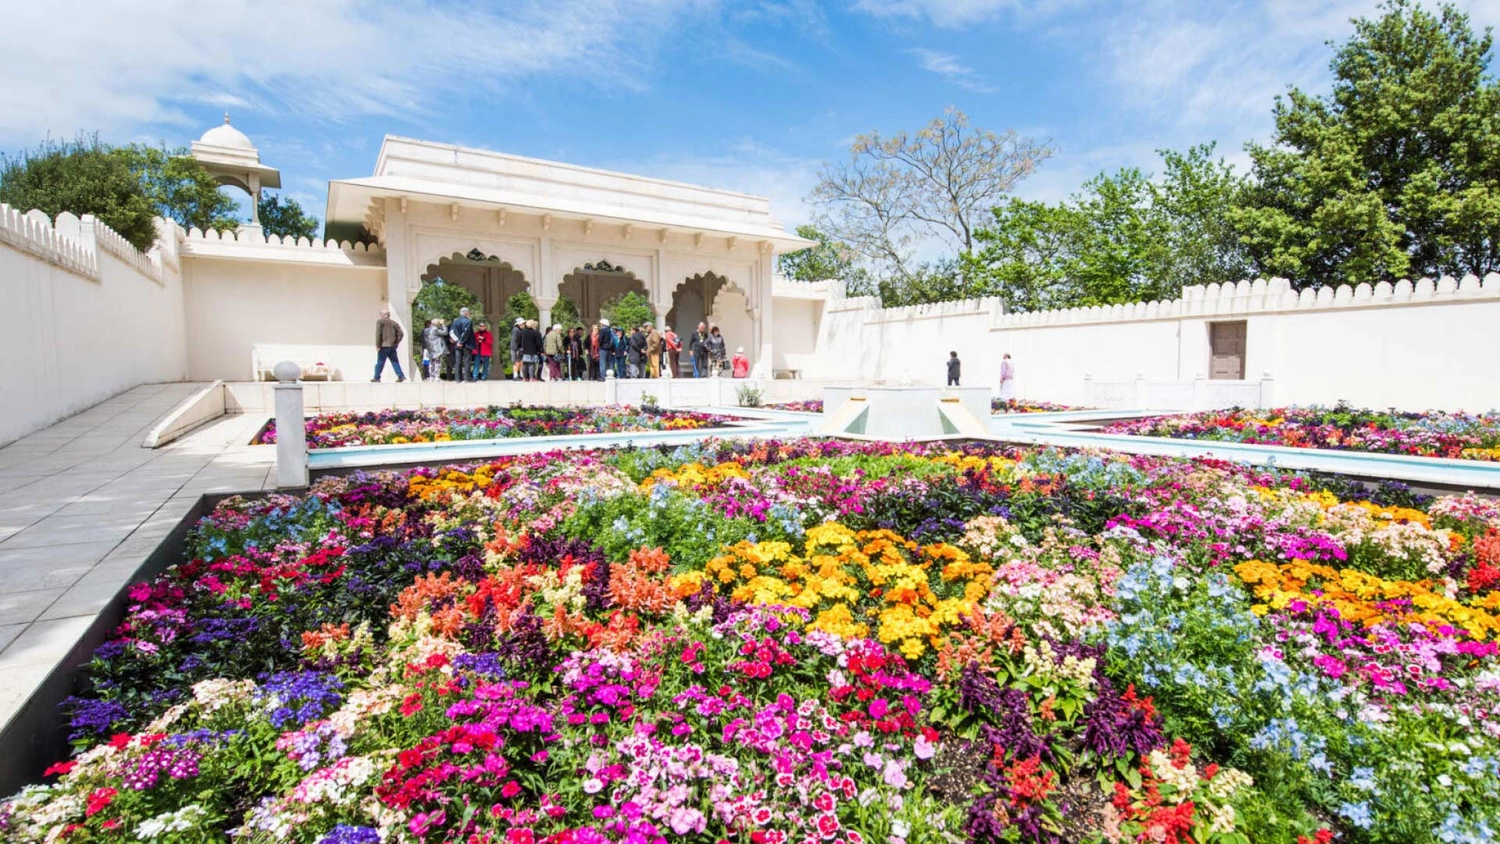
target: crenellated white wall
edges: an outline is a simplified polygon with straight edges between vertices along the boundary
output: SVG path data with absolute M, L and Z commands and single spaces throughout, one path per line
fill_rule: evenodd
M 1270 375 L 1270 400 L 1277 404 L 1330 403 L 1342 399 L 1364 406 L 1485 410 L 1500 406 L 1500 274 L 1481 279 L 1471 276 L 1295 292 L 1284 278 L 1188 287 L 1180 300 L 1011 314 L 994 298 L 883 310 L 873 297 L 844 297 L 841 284 L 830 284 L 807 377 L 840 380 L 941 382 L 948 351 L 957 350 L 964 365 L 964 385 L 997 385 L 1001 353 L 1012 354 L 1020 397 L 1073 404 L 1087 403 L 1086 375 L 1098 382 L 1173 382 L 1188 386 L 1209 370 L 1209 323 L 1244 319 L 1247 326 L 1246 379 L 1257 382 Z
M 181 381 L 186 372 L 182 288 L 175 240 L 166 237 L 145 254 L 91 216 L 59 215 L 55 222 L 39 211 L 23 213 L 0 203 L 0 335 L 7 339 L 0 361 L 0 446 L 144 382 Z

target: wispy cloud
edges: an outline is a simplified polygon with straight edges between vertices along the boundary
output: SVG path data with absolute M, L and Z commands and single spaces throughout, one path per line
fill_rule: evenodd
M 8 8 L 0 45 L 0 139 L 29 141 L 47 133 L 67 135 L 84 128 L 123 133 L 140 126 L 186 123 L 185 107 L 208 96 L 217 103 L 258 102 L 290 115 L 335 121 L 370 115 L 410 117 L 422 115 L 460 95 L 499 90 L 543 74 L 605 88 L 640 90 L 645 86 L 658 46 L 684 17 L 715 10 L 707 0 L 512 0 L 494 7 L 443 0 L 374 3 L 349 0 L 315 3 L 287 0 L 203 5 L 199 0 L 157 0 L 148 16 L 129 0 L 60 0 Z
M 972 68 L 961 63 L 955 55 L 924 48 L 915 48 L 906 51 L 917 58 L 923 69 L 945 77 L 955 84 L 968 90 L 980 93 L 988 93 L 997 90 L 985 82 L 983 78 Z
M 1069 8 L 1088 4 L 1091 0 L 856 0 L 852 4 L 853 9 L 878 17 L 922 20 L 944 28 L 953 28 L 992 20 L 1007 14 L 1022 23 L 1049 17 Z

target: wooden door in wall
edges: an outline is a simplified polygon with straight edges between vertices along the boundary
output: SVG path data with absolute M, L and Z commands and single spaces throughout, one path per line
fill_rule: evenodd
M 1211 354 L 1209 378 L 1214 379 L 1243 380 L 1245 369 L 1246 331 L 1246 321 L 1209 323 Z

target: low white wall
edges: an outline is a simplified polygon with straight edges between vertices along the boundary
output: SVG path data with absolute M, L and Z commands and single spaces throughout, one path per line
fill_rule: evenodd
M 0 335 L 5 338 L 5 352 L 0 359 L 0 446 L 140 384 L 181 380 L 186 372 L 182 288 L 174 240 L 167 236 L 149 253 L 141 253 L 93 217 L 61 214 L 54 223 L 40 212 L 22 213 L 0 204 Z
M 1008 315 L 995 298 L 884 310 L 873 297 L 844 298 L 841 285 L 830 284 L 809 378 L 894 383 L 942 383 L 949 351 L 960 352 L 964 386 L 997 386 L 1001 354 L 1012 354 L 1019 398 L 1085 405 L 1108 384 L 1114 392 L 1133 391 L 1136 380 L 1149 381 L 1154 402 L 1180 395 L 1213 405 L 1251 396 L 1250 387 L 1193 386 L 1209 372 L 1210 323 L 1243 320 L 1246 324 L 1245 377 L 1253 383 L 1270 378 L 1261 402 L 1279 405 L 1348 401 L 1362 406 L 1488 410 L 1500 405 L 1500 277 L 1423 280 L 1297 292 L 1283 279 L 1188 287 L 1180 300 Z
M 167 444 L 199 426 L 226 414 L 226 392 L 222 381 L 215 381 L 185 399 L 148 432 L 142 443 L 142 447 L 154 449 Z
M 273 358 L 289 357 L 300 363 L 327 363 L 336 380 L 369 381 L 375 362 L 374 330 L 378 312 L 385 304 L 386 280 L 383 268 L 197 255 L 184 259 L 183 275 L 189 379 L 246 381 L 252 378 L 252 357 L 257 344 Z

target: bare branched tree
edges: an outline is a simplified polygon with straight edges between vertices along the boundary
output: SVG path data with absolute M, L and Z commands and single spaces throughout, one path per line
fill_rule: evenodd
M 990 219 L 990 212 L 1013 187 L 1053 153 L 1051 145 L 1010 130 L 1001 134 L 971 128 L 967 116 L 952 106 L 913 136 L 902 131 L 886 139 L 878 133 L 856 136 L 847 161 L 825 164 L 809 200 L 820 208 L 814 224 L 826 234 L 851 246 L 880 276 L 908 280 L 918 271 L 912 264 L 914 246 L 924 239 L 937 237 L 963 256 L 973 251 L 975 229 Z

